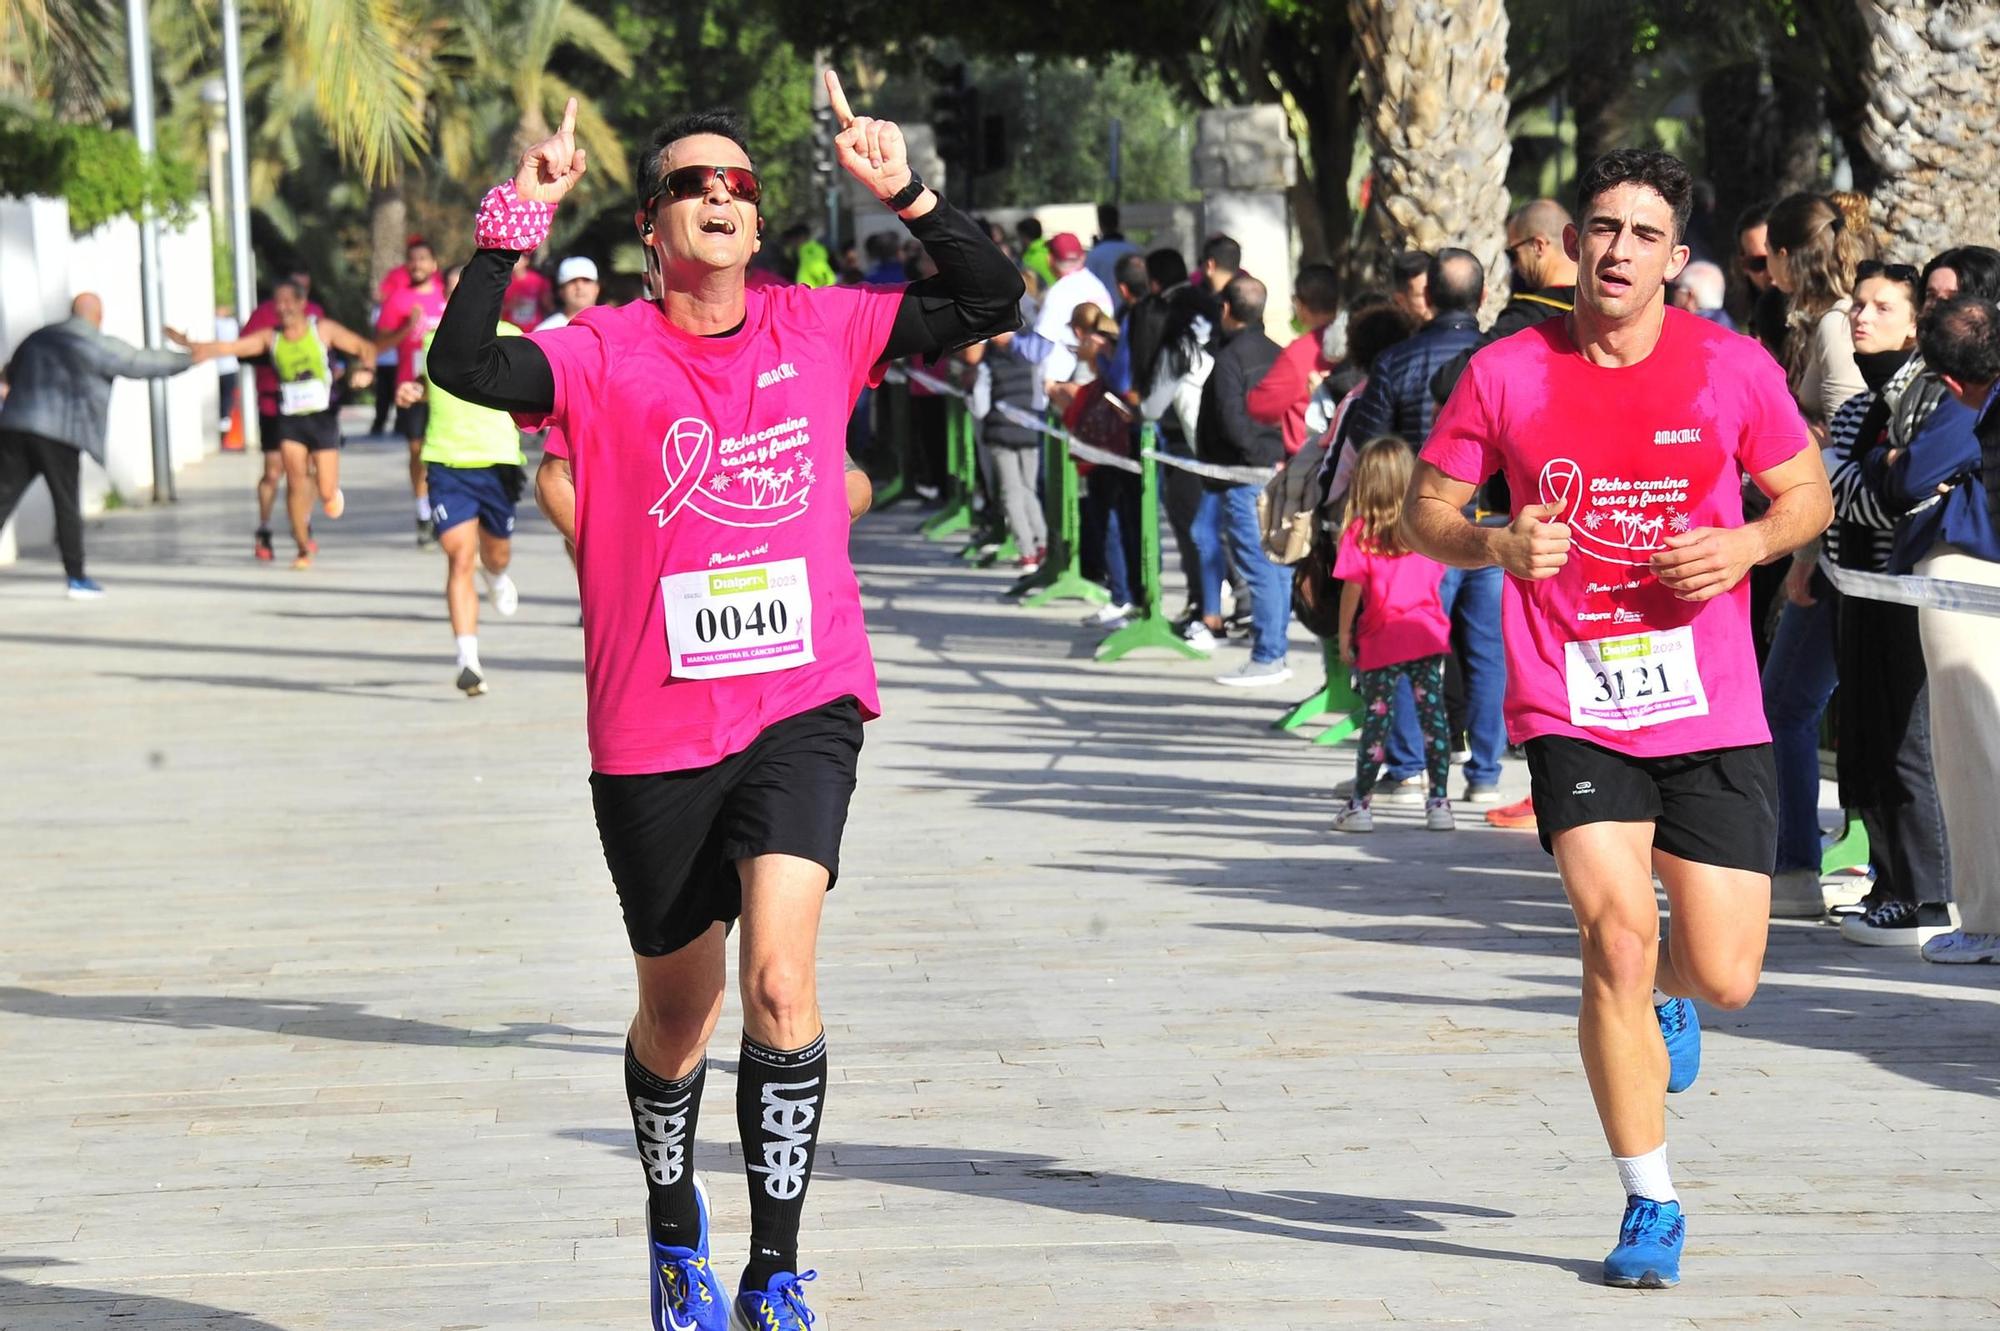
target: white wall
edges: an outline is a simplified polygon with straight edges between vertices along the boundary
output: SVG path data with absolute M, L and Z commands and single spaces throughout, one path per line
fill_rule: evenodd
M 143 346 L 138 225 L 121 218 L 79 238 L 70 234 L 66 204 L 58 199 L 0 199 L 0 355 L 8 355 L 33 330 L 66 317 L 74 295 L 93 290 L 104 300 L 104 331 Z M 114 487 L 127 502 L 150 502 L 153 479 L 150 397 L 146 381 L 121 379 L 114 386 L 109 410 L 105 468 L 86 456 L 83 482 L 85 514 L 102 512 L 105 494 Z M 215 311 L 210 220 L 205 204 L 198 204 L 186 229 L 161 232 L 164 321 L 200 337 L 212 331 Z M 176 471 L 217 448 L 218 380 L 213 367 L 201 366 L 166 381 L 169 450 Z M 53 541 L 53 520 L 44 486 L 36 485 L 0 534 L 0 564 L 12 563 L 19 545 L 40 546 Z

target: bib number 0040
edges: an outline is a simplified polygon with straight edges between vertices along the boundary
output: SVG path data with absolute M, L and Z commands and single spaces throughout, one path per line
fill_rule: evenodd
M 683 679 L 712 679 L 792 669 L 813 662 L 811 597 L 804 559 L 788 559 L 761 565 L 671 575 L 660 579 L 672 676 Z
M 1672 630 L 1565 644 L 1565 675 L 1572 725 L 1628 731 L 1709 714 L 1709 706 L 1697 661 L 1691 625 Z

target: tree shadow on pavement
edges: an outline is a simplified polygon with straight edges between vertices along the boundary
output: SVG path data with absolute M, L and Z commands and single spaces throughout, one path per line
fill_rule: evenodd
M 1054 1157 L 1021 1153 L 832 1142 L 822 1144 L 813 1175 L 820 1181 L 844 1180 L 879 1187 L 906 1187 L 1009 1202 L 1084 1216 L 1099 1216 L 1216 1230 L 1236 1234 L 1556 1268 L 1592 1284 L 1601 1279 L 1601 1262 L 1544 1255 L 1429 1236 L 1450 1233 L 1452 1221 L 1513 1221 L 1513 1212 L 1455 1202 L 1375 1197 L 1305 1190 L 1252 1191 L 1078 1167 Z M 630 1130 L 582 1129 L 562 1131 L 558 1136 L 631 1154 Z
M 308 1039 L 457 1048 L 515 1047 L 622 1056 L 625 1032 L 582 1029 L 556 1023 L 508 1022 L 493 1030 L 475 1030 L 421 1020 L 370 1014 L 360 1003 L 323 1000 L 262 999 L 217 995 L 67 995 L 20 987 L 0 986 L 0 1012 L 35 1018 L 171 1027 L 186 1030 L 235 1029 Z M 577 1042 L 597 1039 L 610 1042 L 601 1046 Z
M 277 1325 L 245 1313 L 172 1299 L 128 1292 L 19 1280 L 0 1274 L 0 1326 L 9 1331 L 99 1331 L 112 1326 L 157 1327 L 199 1327 L 206 1331 L 283 1331 Z M 0 1255 L 0 1270 L 44 1269 L 68 1264 L 51 1258 Z

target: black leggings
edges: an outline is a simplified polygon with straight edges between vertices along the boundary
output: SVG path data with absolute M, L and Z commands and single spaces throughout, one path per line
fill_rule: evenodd
M 1363 704 L 1354 801 L 1365 803 L 1372 793 L 1386 756 L 1385 743 L 1390 729 L 1394 696 L 1399 677 L 1409 678 L 1423 734 L 1430 799 L 1446 799 L 1451 750 L 1443 686 L 1445 655 L 1436 655 L 1357 673 L 1357 691 Z

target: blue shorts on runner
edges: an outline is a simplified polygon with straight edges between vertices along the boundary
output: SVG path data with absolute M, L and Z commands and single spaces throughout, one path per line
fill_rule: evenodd
M 435 531 L 441 534 L 461 523 L 477 518 L 486 534 L 499 538 L 510 538 L 516 522 L 515 509 L 525 481 L 524 468 L 510 464 L 462 468 L 432 462 L 427 465 L 428 489 Z

